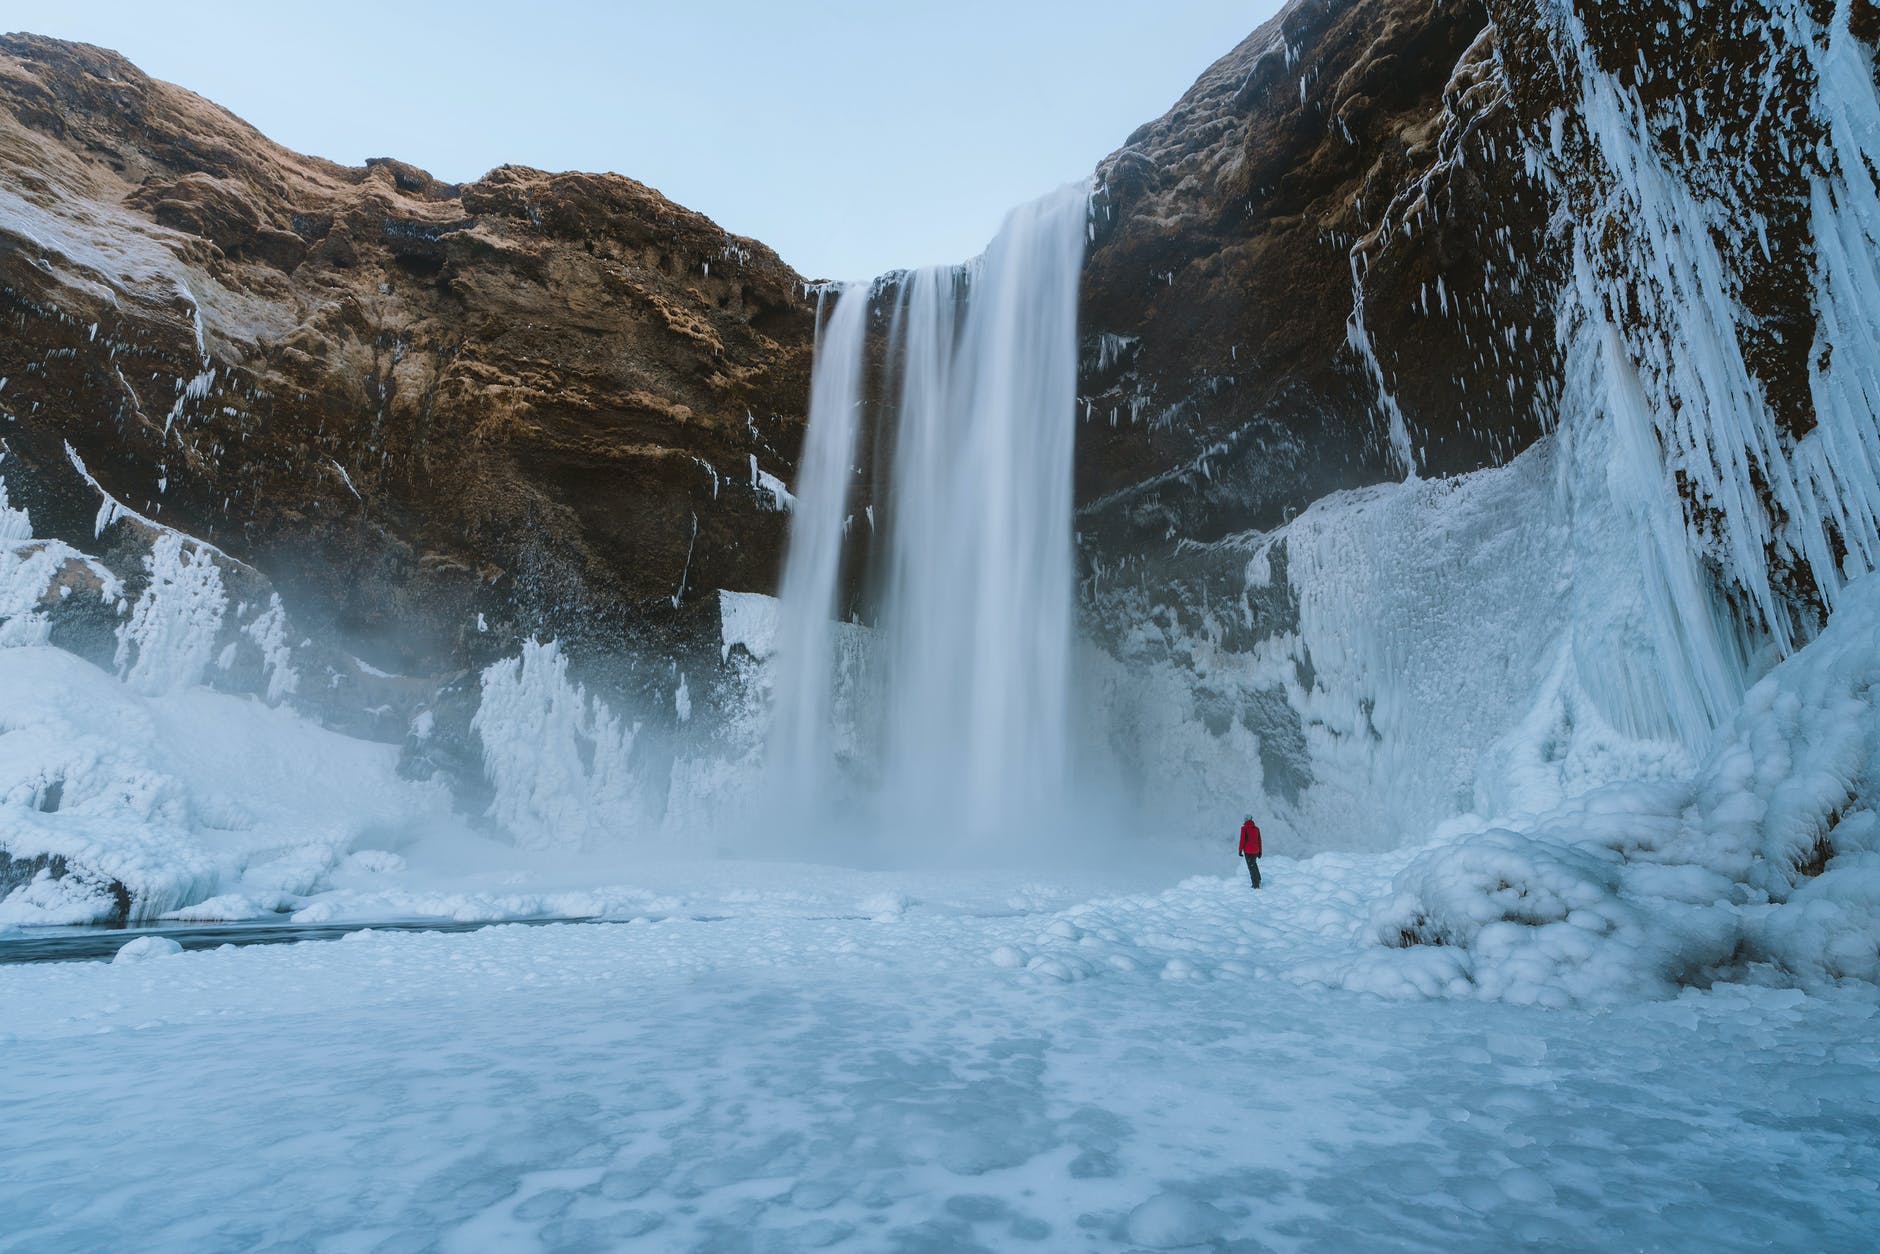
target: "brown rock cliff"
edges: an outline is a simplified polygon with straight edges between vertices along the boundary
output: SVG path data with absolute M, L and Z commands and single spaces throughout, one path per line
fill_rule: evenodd
M 16 34 L 0 38 L 0 370 L 0 423 L 9 489 L 43 533 L 90 543 L 97 497 L 72 471 L 68 443 L 105 488 L 132 508 L 211 542 L 270 575 L 302 630 L 323 634 L 389 671 L 440 674 L 481 661 L 537 630 L 598 650 L 698 638 L 715 588 L 770 588 L 786 518 L 754 483 L 753 465 L 787 478 L 804 411 L 813 316 L 799 277 L 759 242 L 736 237 L 629 178 L 504 167 L 457 187 L 395 160 L 350 168 L 286 151 L 220 108 L 96 48 Z

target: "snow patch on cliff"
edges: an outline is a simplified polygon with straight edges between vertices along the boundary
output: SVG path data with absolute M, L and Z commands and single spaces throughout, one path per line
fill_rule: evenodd
M 775 652 L 780 614 L 780 603 L 777 598 L 758 593 L 719 591 L 721 631 L 721 659 L 728 660 L 732 649 L 740 645 L 757 661 L 767 661 Z

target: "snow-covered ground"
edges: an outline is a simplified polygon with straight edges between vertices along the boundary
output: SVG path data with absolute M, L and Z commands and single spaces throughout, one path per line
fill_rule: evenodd
M 360 933 L 341 941 L 151 956 L 136 962 L 0 966 L 0 1109 L 5 1111 L 0 1250 L 855 1250 L 1796 1249 L 1867 1249 L 1880 1214 L 1880 998 L 1868 983 L 1801 991 L 1731 985 L 1598 1010 L 1552 1010 L 1480 1001 L 1392 1001 L 1313 984 L 1313 967 L 1357 948 L 1389 867 L 1371 859 L 1267 860 L 1268 888 L 1253 894 L 1239 875 L 1192 878 L 1162 893 L 1062 904 L 1088 885 L 938 875 L 928 896 L 909 897 L 910 878 L 779 865 L 711 887 L 709 866 L 646 885 L 711 917 L 438 934 Z

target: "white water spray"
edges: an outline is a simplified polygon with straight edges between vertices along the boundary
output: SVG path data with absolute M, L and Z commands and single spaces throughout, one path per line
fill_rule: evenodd
M 898 377 L 879 447 L 891 453 L 879 606 L 878 673 L 866 719 L 881 723 L 877 821 L 967 840 L 1035 830 L 1065 812 L 1069 770 L 1069 661 L 1074 583 L 1071 524 L 1077 300 L 1087 221 L 1088 189 L 1075 185 L 1013 212 L 982 258 L 966 266 L 924 269 L 902 277 L 894 310 L 887 365 Z M 792 783 L 800 817 L 813 822 L 831 798 L 835 655 L 828 633 L 842 553 L 866 328 L 864 288 L 846 289 L 818 344 L 808 436 L 786 573 L 773 758 Z M 847 455 L 839 475 L 820 459 Z

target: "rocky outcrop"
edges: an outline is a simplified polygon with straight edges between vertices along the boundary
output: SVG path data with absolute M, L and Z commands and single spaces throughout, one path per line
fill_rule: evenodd
M 1504 462 L 1545 431 L 1559 383 L 1551 301 L 1564 273 L 1564 248 L 1548 227 L 1553 201 L 1523 159 L 1522 131 L 1498 68 L 1498 34 L 1479 0 L 1297 0 L 1209 70 L 1166 116 L 1141 128 L 1100 167 L 1096 233 L 1086 282 L 1080 523 L 1093 564 L 1113 570 L 1171 550 L 1174 540 L 1206 543 L 1249 528 L 1275 526 L 1326 492 L 1416 473 L 1443 475 Z
M 1852 153 L 1860 127 L 1846 93 L 1823 80 L 1849 57 L 1873 75 L 1874 6 L 1746 0 L 1704 8 L 1537 3 L 1533 0 L 1294 0 L 1102 165 L 1086 293 L 1079 522 L 1092 573 L 1190 585 L 1177 599 L 1195 599 L 1192 547 L 1281 523 L 1327 492 L 1415 474 L 1434 478 L 1506 463 L 1559 422 L 1567 330 L 1576 317 L 1612 325 L 1636 371 L 1695 546 L 1752 629 L 1787 646 L 1819 629 L 1839 566 L 1869 522 L 1815 502 L 1802 441 L 1816 428 L 1823 396 L 1848 392 L 1823 350 L 1861 297 L 1855 275 L 1829 276 L 1839 250 L 1828 213 L 1854 220 L 1873 179 Z
M 388 158 L 353 169 L 286 151 L 226 112 L 101 50 L 22 34 L 0 38 L 0 424 L 7 489 L 41 535 L 93 548 L 102 489 L 134 511 L 215 545 L 278 588 L 299 634 L 320 638 L 386 672 L 444 678 L 506 652 L 530 632 L 551 632 L 586 653 L 661 652 L 713 635 L 712 589 L 769 589 L 779 561 L 784 518 L 757 472 L 788 476 L 804 413 L 813 313 L 800 279 L 771 252 L 623 177 L 503 167 L 460 187 Z

